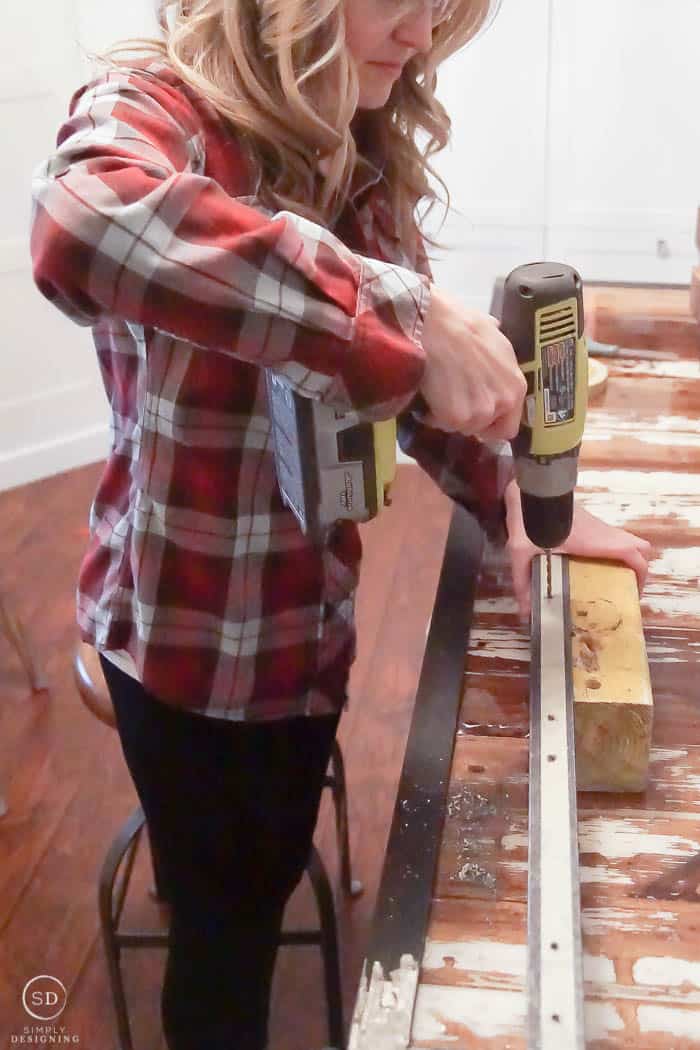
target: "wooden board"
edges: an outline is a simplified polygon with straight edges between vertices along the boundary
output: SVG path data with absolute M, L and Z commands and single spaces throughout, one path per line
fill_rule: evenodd
M 576 747 L 576 777 L 578 790 L 641 791 L 646 787 L 653 716 L 652 693 L 635 572 L 620 564 L 572 557 L 569 561 L 572 670 Z
M 654 897 L 671 901 L 682 897 L 700 903 L 700 797 L 700 746 L 679 749 L 654 749 L 651 754 L 649 784 L 645 794 L 580 792 L 578 796 L 579 840 L 583 905 L 590 906 Z M 528 740 L 476 737 L 461 733 L 456 742 L 436 891 L 438 897 L 475 897 L 526 902 L 527 893 Z
M 673 361 L 611 361 L 607 387 L 591 408 L 580 460 L 579 497 L 599 517 L 647 537 L 657 550 L 640 603 L 655 707 L 647 789 L 636 793 L 580 792 L 578 796 L 586 1040 L 587 1050 L 687 1050 L 700 1046 L 700 741 L 696 677 L 700 647 L 700 341 L 682 289 L 663 294 L 664 308 L 648 307 L 645 289 L 587 289 L 588 332 L 600 341 L 674 351 Z M 411 1044 L 414 1050 L 520 1050 L 526 1046 L 526 901 L 527 869 L 529 633 L 518 619 L 503 551 L 486 550 L 472 628 L 429 931 L 420 974 Z
M 578 795 L 587 1046 L 676 1047 L 700 1045 L 700 954 L 696 940 L 700 922 L 700 809 L 697 786 L 700 782 L 700 747 L 677 753 L 665 748 L 653 753 L 648 797 L 586 793 Z M 527 741 L 460 736 L 455 753 L 443 852 L 417 1001 L 413 1047 L 524 1046 L 527 853 Z M 659 1017 L 698 1041 L 671 1043 L 648 1027 L 655 1010 L 643 1011 L 646 1006 L 661 1007 Z M 420 1032 L 438 1035 L 442 1024 L 444 1038 L 426 1042 L 418 1037 Z
M 700 994 L 698 964 L 691 962 L 696 952 L 697 920 L 694 906 L 682 902 L 671 910 L 655 901 L 640 901 L 628 906 L 583 909 L 582 920 L 585 1020 L 589 1049 L 598 1050 L 622 1046 L 631 1050 L 683 1050 L 697 1046 L 700 1035 Z M 525 1050 L 524 1023 L 526 1008 L 526 912 L 523 904 L 508 902 L 437 899 L 434 904 L 432 925 L 423 963 L 412 1046 L 434 1050 L 490 1048 L 497 1050 Z

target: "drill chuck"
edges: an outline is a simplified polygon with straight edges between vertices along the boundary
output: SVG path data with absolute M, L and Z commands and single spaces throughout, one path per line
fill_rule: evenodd
M 537 546 L 546 550 L 550 550 L 559 546 L 568 538 L 572 527 L 574 501 L 572 492 L 552 497 L 533 496 L 521 490 L 521 503 L 525 530 L 530 540 Z

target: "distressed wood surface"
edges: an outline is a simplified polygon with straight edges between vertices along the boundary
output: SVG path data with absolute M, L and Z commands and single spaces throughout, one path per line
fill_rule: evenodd
M 572 676 L 575 724 L 576 783 L 579 790 L 641 791 L 646 787 L 653 720 L 653 700 L 640 609 L 636 576 L 632 569 L 606 561 L 571 557 L 569 565 Z
M 590 407 L 580 463 L 578 497 L 595 515 L 647 538 L 656 549 L 641 607 L 654 701 L 654 720 L 647 789 L 640 793 L 578 793 L 587 1050 L 683 1050 L 700 1046 L 700 708 L 696 670 L 700 653 L 700 339 L 685 290 L 668 291 L 650 301 L 646 289 L 588 289 L 586 309 L 588 333 L 602 341 L 675 352 L 672 361 L 609 361 L 609 384 Z M 452 769 L 448 805 L 428 936 L 421 971 L 411 1045 L 416 1050 L 521 1050 L 525 1044 L 529 632 L 519 621 L 502 552 L 488 549 L 477 598 Z

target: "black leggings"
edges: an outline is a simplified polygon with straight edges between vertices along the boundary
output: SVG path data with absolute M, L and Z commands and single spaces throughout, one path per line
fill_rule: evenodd
M 230 722 L 178 710 L 151 696 L 137 681 L 100 656 L 113 704 L 123 752 L 146 818 L 149 834 L 159 861 L 171 913 L 168 952 L 161 1003 L 163 1029 L 169 1050 L 262 1050 L 267 1046 L 267 1024 L 272 976 L 285 905 L 304 872 L 308 860 L 325 775 L 340 715 L 301 717 L 263 723 Z

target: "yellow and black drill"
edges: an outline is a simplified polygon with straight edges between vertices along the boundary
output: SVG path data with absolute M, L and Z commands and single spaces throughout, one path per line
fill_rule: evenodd
M 496 286 L 490 312 L 501 321 L 501 330 L 511 343 L 528 385 L 519 433 L 511 443 L 517 480 L 520 490 L 525 531 L 533 543 L 545 550 L 547 557 L 547 595 L 551 597 L 551 550 L 565 542 L 571 530 L 573 514 L 573 494 L 577 480 L 578 455 L 585 423 L 588 395 L 588 358 L 584 327 L 582 281 L 576 270 L 566 264 L 539 262 L 518 267 Z
M 490 313 L 500 318 L 502 331 L 511 342 L 528 385 L 521 426 L 512 444 L 517 480 L 520 486 L 525 530 L 532 541 L 547 551 L 561 544 L 570 534 L 578 454 L 587 408 L 587 361 L 581 277 L 568 265 L 540 262 L 519 267 L 496 284 Z M 396 468 L 396 420 L 365 424 L 353 413 L 344 413 L 295 393 L 283 377 L 268 369 L 267 384 L 277 474 L 284 502 L 293 510 L 304 533 L 321 535 L 340 518 L 364 522 L 378 514 L 388 499 Z M 548 557 L 548 591 L 551 595 L 551 565 Z M 419 394 L 414 403 L 428 409 Z

